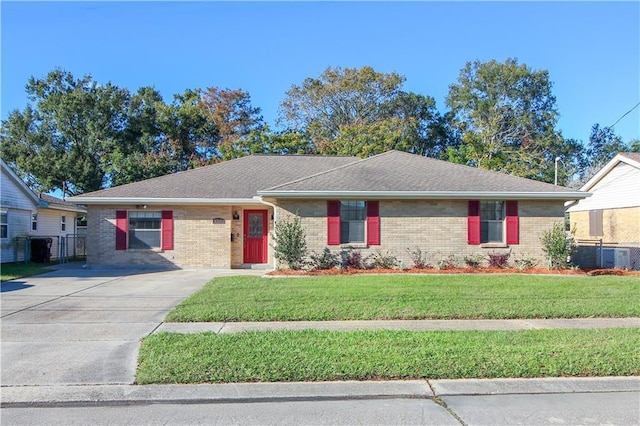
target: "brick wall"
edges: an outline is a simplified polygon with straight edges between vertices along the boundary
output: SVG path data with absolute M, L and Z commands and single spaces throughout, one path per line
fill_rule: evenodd
M 243 208 L 239 206 L 188 206 L 163 205 L 159 206 L 149 206 L 146 211 L 156 211 L 169 210 L 173 211 L 174 229 L 174 250 L 115 250 L 115 220 L 116 210 L 125 210 L 136 211 L 135 206 L 89 206 L 88 211 L 87 262 L 91 266 L 141 266 L 229 268 L 241 265 L 243 253 L 242 238 L 242 214 Z M 253 209 L 267 209 L 265 205 L 243 206 Z M 233 211 L 239 212 L 240 220 L 233 220 Z M 213 223 L 214 218 L 223 218 L 225 223 Z M 236 236 L 231 243 L 231 232 Z M 273 254 L 269 253 L 270 260 Z
M 364 256 L 370 256 L 378 251 L 396 256 L 407 268 L 413 265 L 411 252 L 418 248 L 427 253 L 432 264 L 451 255 L 455 256 L 460 260 L 469 255 L 481 255 L 485 257 L 491 252 L 512 251 L 511 260 L 521 257 L 534 258 L 542 265 L 544 261 L 540 237 L 544 231 L 550 229 L 555 222 L 562 222 L 564 214 L 564 206 L 562 201 L 519 201 L 520 245 L 467 245 L 467 220 L 468 202 L 464 200 L 380 200 L 380 223 L 381 246 L 353 245 L 327 246 L 326 200 L 278 200 L 277 216 L 279 220 L 295 214 L 299 215 L 306 230 L 307 244 L 310 251 L 321 252 L 326 246 L 336 252 L 352 247 L 361 251 Z
M 640 246 L 640 207 L 633 207 L 629 208 L 609 209 L 603 210 L 602 217 L 602 229 L 603 235 L 590 235 L 589 224 L 589 211 L 579 211 L 570 213 L 570 218 L 571 228 L 575 230 L 575 237 L 578 239 L 598 239 L 602 238 L 604 243 L 634 243 Z

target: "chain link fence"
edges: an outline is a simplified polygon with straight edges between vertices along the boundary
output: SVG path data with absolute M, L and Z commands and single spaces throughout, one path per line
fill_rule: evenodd
M 631 270 L 640 270 L 640 242 L 612 243 L 603 242 L 600 238 L 592 240 L 576 240 L 578 247 L 573 257 L 573 263 L 582 268 L 615 268 Z
M 44 263 L 52 261 L 57 261 L 61 264 L 73 259 L 85 259 L 87 254 L 86 247 L 86 235 L 78 234 L 69 234 L 65 236 L 36 236 L 16 237 L 13 242 L 14 254 L 14 262 L 27 262 L 31 261 L 35 262 Z

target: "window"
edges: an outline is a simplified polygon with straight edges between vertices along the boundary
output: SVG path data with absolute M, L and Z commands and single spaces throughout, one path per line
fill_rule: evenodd
M 37 213 L 32 213 L 31 218 L 31 227 L 32 231 L 37 231 Z
M 353 243 L 365 243 L 365 201 L 340 201 L 340 244 Z
M 162 217 L 161 212 L 139 212 L 135 211 L 128 214 L 128 249 L 137 249 L 160 248 L 161 244 L 161 221 Z
M 8 213 L 5 211 L 1 211 L 0 214 L 0 238 L 4 239 L 8 238 Z
M 335 245 L 357 243 L 365 243 L 368 245 L 380 245 L 380 232 L 379 201 L 345 201 L 331 200 L 327 202 L 327 230 L 328 228 L 327 241 L 327 245 Z
M 480 206 L 480 231 L 481 243 L 504 242 L 504 223 L 505 215 L 504 202 L 500 201 L 481 201 Z
M 66 217 L 67 216 L 63 215 L 61 217 L 61 231 L 64 232 L 66 231 Z
M 519 226 L 518 201 L 514 200 L 502 201 L 489 201 L 469 200 L 468 205 L 467 227 L 468 237 L 468 244 L 473 245 L 478 245 L 484 243 L 499 243 L 513 245 L 519 244 Z
M 589 213 L 589 236 L 603 236 L 603 210 L 590 210 Z

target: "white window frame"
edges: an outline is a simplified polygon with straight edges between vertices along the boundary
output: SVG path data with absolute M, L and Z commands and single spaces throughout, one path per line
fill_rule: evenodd
M 127 211 L 127 250 L 159 250 L 162 246 L 162 211 L 136 211 Z M 157 246 L 151 246 L 131 247 L 131 232 L 157 232 L 159 236 Z M 133 217 L 134 221 L 139 214 L 142 218 L 146 218 L 144 216 L 148 216 L 147 218 L 158 219 L 159 223 L 159 228 L 155 229 L 139 229 L 132 226 L 131 222 Z
M 351 244 L 365 244 L 367 240 L 367 234 L 366 236 L 367 226 L 367 205 L 366 201 L 356 200 L 340 200 L 340 244 L 348 245 Z M 346 222 L 351 223 L 358 223 L 362 222 L 363 231 L 362 234 L 362 240 L 355 241 L 343 241 L 342 237 L 344 228 L 342 224 Z M 345 204 L 349 205 L 351 203 L 357 204 L 362 203 L 363 207 L 363 218 L 361 219 L 343 220 L 343 208 Z
M 61 232 L 66 232 L 66 215 L 61 215 Z
M 38 226 L 38 213 L 36 212 L 32 212 L 31 215 L 31 230 L 33 231 L 37 231 Z
M 480 202 L 480 239 L 481 244 L 505 243 L 506 239 L 506 202 L 503 200 L 485 200 Z M 485 205 L 488 203 L 501 203 L 501 219 L 483 219 L 482 215 L 483 209 L 483 204 Z M 492 240 L 487 237 L 487 241 L 483 241 L 483 229 L 490 224 L 500 224 L 501 234 L 501 240 Z M 487 230 L 487 236 L 489 233 Z

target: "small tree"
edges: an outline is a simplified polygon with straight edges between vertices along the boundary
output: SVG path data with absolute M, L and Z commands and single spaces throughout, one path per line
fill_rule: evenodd
M 302 226 L 300 217 L 296 215 L 292 220 L 285 219 L 277 222 L 275 226 L 274 244 L 274 255 L 277 261 L 285 264 L 291 269 L 300 269 L 303 264 L 303 260 L 307 254 L 306 237 L 304 230 Z
M 552 229 L 545 231 L 540 239 L 542 243 L 544 252 L 547 258 L 549 268 L 558 269 L 563 269 L 568 267 L 571 256 L 574 252 L 577 246 L 574 237 L 575 230 L 572 231 L 570 235 L 567 235 L 564 224 L 560 222 L 553 224 Z

